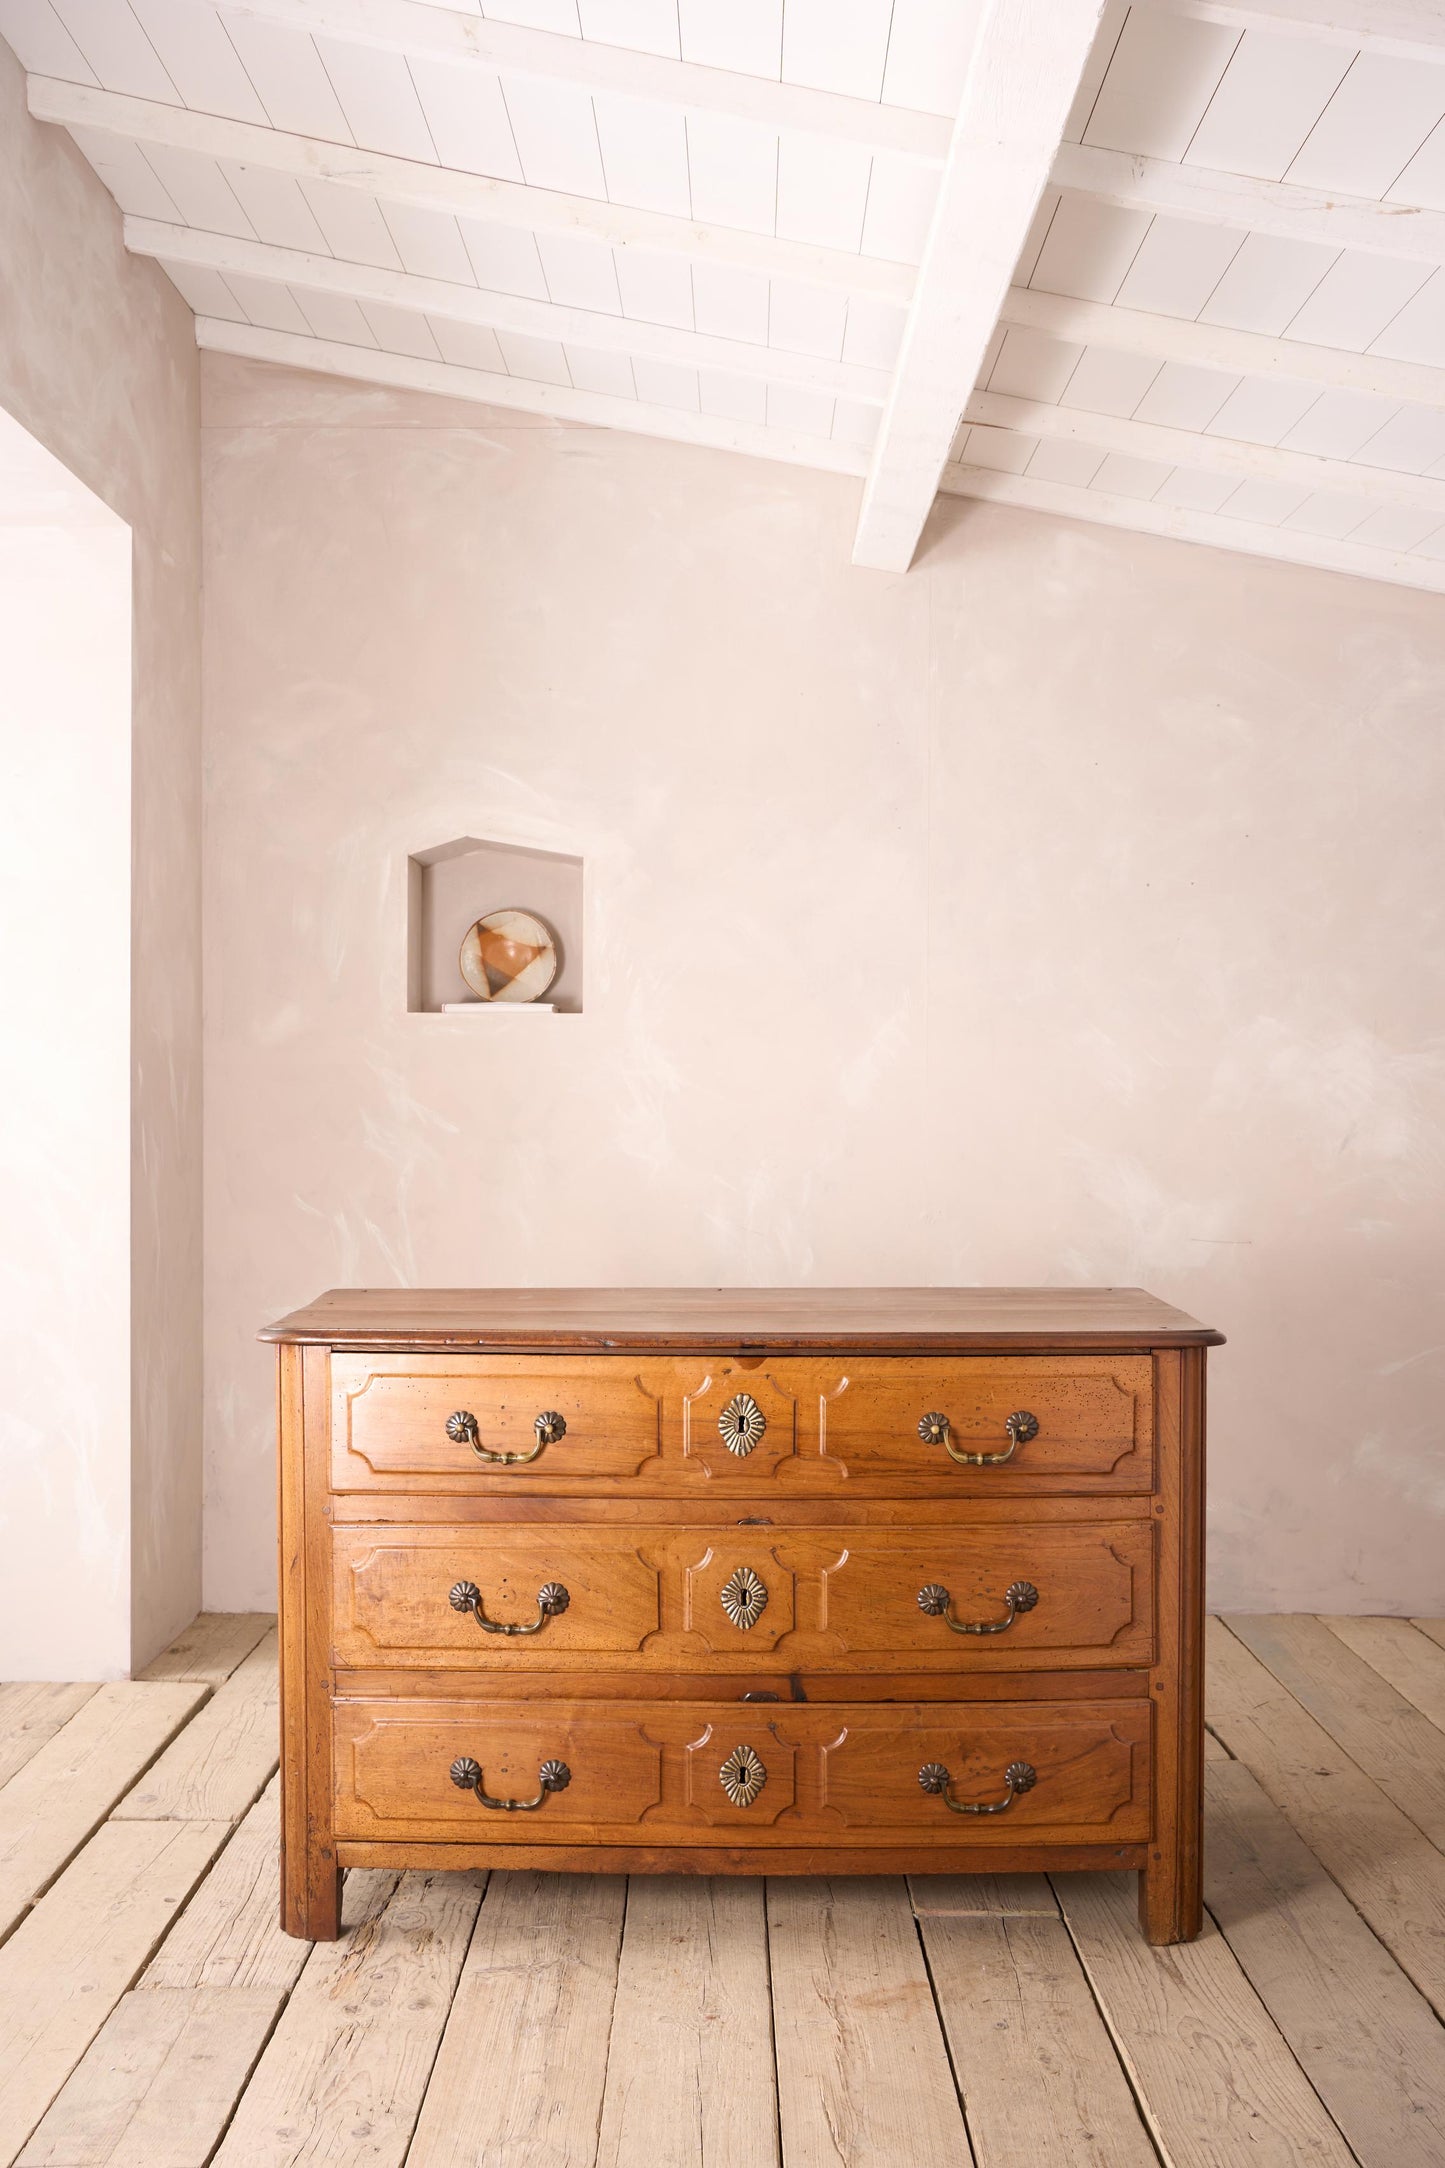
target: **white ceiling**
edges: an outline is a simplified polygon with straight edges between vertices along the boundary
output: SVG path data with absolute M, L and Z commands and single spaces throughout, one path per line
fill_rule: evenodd
M 1107 0 L 1062 0 L 488 0 L 97 0 L 0 0 L 0 27 L 29 73 L 32 110 L 69 128 L 127 216 L 128 245 L 159 260 L 194 310 L 203 346 L 866 475 L 859 561 L 906 566 L 940 475 L 944 489 L 1432 588 L 1445 586 L 1445 13 L 1424 0 Z

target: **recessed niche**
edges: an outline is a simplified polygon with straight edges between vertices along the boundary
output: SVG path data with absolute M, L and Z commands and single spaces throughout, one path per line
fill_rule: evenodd
M 408 936 L 407 1005 L 409 1013 L 439 1013 L 447 1003 L 467 1002 L 490 1009 L 516 1008 L 519 1004 L 477 1003 L 461 974 L 458 958 L 465 935 L 478 917 L 513 906 L 533 913 L 548 925 L 557 946 L 559 969 L 544 999 L 562 1014 L 582 1011 L 583 860 L 578 856 L 465 836 L 411 855 L 408 861 Z

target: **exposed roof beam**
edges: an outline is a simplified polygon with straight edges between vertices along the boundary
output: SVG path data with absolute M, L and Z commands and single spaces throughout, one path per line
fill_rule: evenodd
M 746 378 L 796 386 L 881 406 L 890 382 L 889 372 L 859 364 L 815 358 L 749 342 L 491 291 L 151 220 L 127 217 L 124 223 L 125 246 L 134 253 L 169 262 L 270 281 L 280 285 L 391 305 L 426 316 L 573 344 L 594 350 L 717 370 Z
M 1210 545 L 1255 556 L 1356 575 L 1435 592 L 1445 592 L 1445 562 L 1200 512 L 989 469 L 950 466 L 941 485 L 946 494 L 982 499 L 1120 529 Z
M 1277 35 L 1295 35 L 1356 50 L 1412 60 L 1438 61 L 1445 56 L 1445 19 L 1436 0 L 1148 0 L 1155 9 L 1232 27 L 1264 31 Z
M 855 475 L 863 473 L 867 456 L 854 447 L 825 438 L 512 377 L 204 317 L 196 318 L 196 343 L 204 350 L 235 355 L 347 380 L 428 393 L 728 451 L 836 473 Z
M 1054 186 L 1123 206 L 1241 229 L 1436 264 L 1445 263 L 1445 212 L 1398 203 L 1324 194 L 1290 184 L 1261 180 L 1088 145 L 1070 144 L 1061 146 L 1053 173 Z
M 740 119 L 783 132 L 807 134 L 940 167 L 947 154 L 951 123 L 947 118 L 865 100 L 480 17 L 421 0 L 226 0 L 226 12 L 379 48 L 485 67 L 488 71 L 561 81 L 589 92 L 662 103 L 685 112 Z
M 1295 381 L 1322 390 L 1351 389 L 1402 402 L 1445 408 L 1445 368 L 1338 350 L 1236 329 L 1015 287 L 1007 294 L 999 316 L 1003 324 L 1039 331 L 1073 344 L 1098 346 L 1231 373 Z
M 905 571 L 912 558 L 953 440 L 962 404 L 977 377 L 1013 269 L 1044 188 L 1098 24 L 1103 0 L 989 0 L 980 26 L 897 366 L 866 481 L 853 555 L 859 565 Z
M 979 390 L 965 408 L 965 420 L 999 428 L 1028 437 L 1081 443 L 1143 460 L 1245 479 L 1259 478 L 1288 483 L 1313 491 L 1332 491 L 1431 510 L 1445 526 L 1445 480 L 1130 419 L 1062 407 L 1050 403 Z
M 303 180 L 324 180 L 380 199 L 528 230 L 588 236 L 611 245 L 705 260 L 772 276 L 898 302 L 907 299 L 915 283 L 912 267 L 569 195 L 316 139 L 45 77 L 28 77 L 29 111 L 38 119 L 248 164 Z

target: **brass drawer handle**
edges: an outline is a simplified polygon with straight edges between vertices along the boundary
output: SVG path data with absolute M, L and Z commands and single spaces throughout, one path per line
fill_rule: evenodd
M 917 1600 L 920 1609 L 928 1616 L 942 1616 L 947 1626 L 956 1633 L 974 1635 L 992 1635 L 1007 1631 L 1019 1616 L 1032 1610 L 1039 1602 L 1039 1592 L 1032 1583 L 1020 1580 L 1009 1585 L 1004 1596 L 1006 1614 L 1002 1619 L 980 1622 L 960 1621 L 952 1615 L 950 1591 L 939 1584 L 927 1584 L 918 1591 Z
M 448 1436 L 454 1443 L 468 1443 L 481 1461 L 497 1465 L 518 1465 L 533 1462 L 546 1446 L 557 1442 L 566 1435 L 567 1425 L 562 1415 L 554 1410 L 537 1415 L 533 1425 L 537 1443 L 527 1452 L 493 1452 L 481 1446 L 478 1420 L 471 1411 L 459 1410 L 448 1416 L 445 1428 Z
M 1010 1763 L 1003 1774 L 1007 1794 L 1001 1801 L 975 1804 L 959 1802 L 952 1797 L 949 1788 L 952 1780 L 946 1767 L 939 1763 L 927 1763 L 918 1771 L 918 1783 L 926 1793 L 942 1796 L 946 1807 L 952 1812 L 963 1815 L 994 1815 L 1007 1811 L 1018 1796 L 1032 1789 L 1037 1781 L 1037 1772 L 1026 1760 Z
M 945 1412 L 931 1411 L 923 1416 L 918 1425 L 918 1435 L 927 1444 L 942 1444 L 951 1458 L 959 1464 L 979 1467 L 1001 1465 L 1010 1460 L 1019 1444 L 1028 1442 L 1038 1435 L 1040 1426 L 1036 1417 L 1030 1411 L 1016 1411 L 1007 1417 L 1005 1427 L 1009 1440 L 1008 1448 L 1000 1453 L 975 1453 L 958 1451 L 951 1444 L 951 1421 Z
M 491 1797 L 483 1790 L 481 1766 L 472 1757 L 463 1756 L 454 1761 L 449 1770 L 450 1780 L 459 1788 L 473 1791 L 482 1806 L 489 1809 L 510 1812 L 531 1812 L 542 1807 L 550 1793 L 564 1791 L 571 1782 L 571 1770 L 562 1760 L 550 1759 L 543 1762 L 538 1772 L 539 1794 L 532 1800 L 500 1799 Z
M 541 1631 L 549 1619 L 565 1612 L 570 1605 L 570 1593 L 564 1585 L 555 1581 L 544 1584 L 537 1594 L 538 1616 L 534 1622 L 503 1623 L 490 1620 L 483 1614 L 481 1593 L 477 1585 L 468 1581 L 459 1581 L 449 1591 L 449 1604 L 459 1612 L 470 1612 L 481 1629 L 489 1633 L 513 1636 L 535 1634 Z

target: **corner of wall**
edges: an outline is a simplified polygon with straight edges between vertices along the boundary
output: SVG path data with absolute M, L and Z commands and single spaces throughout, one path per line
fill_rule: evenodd
M 26 108 L 24 70 L 0 41 L 0 403 L 133 528 L 134 544 L 132 771 L 132 1308 L 131 1661 L 136 1669 L 193 1617 L 200 1604 L 202 1420 L 201 1328 L 200 627 L 200 382 L 191 311 L 158 267 L 127 256 L 117 205 L 66 134 L 33 121 Z

